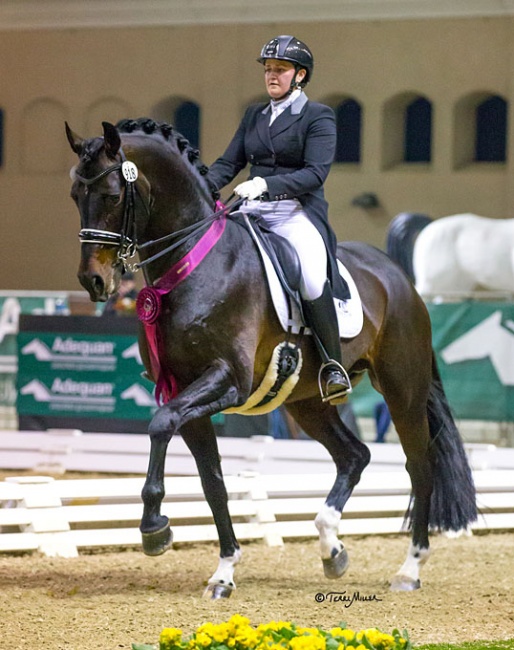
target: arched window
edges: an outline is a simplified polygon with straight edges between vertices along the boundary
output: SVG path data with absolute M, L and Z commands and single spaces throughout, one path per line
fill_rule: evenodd
M 3 154 L 4 134 L 4 110 L 0 108 L 0 169 L 3 165 Z
M 339 103 L 335 109 L 337 130 L 337 141 L 335 158 L 335 162 L 344 163 L 359 163 L 361 158 L 361 139 L 362 109 L 360 103 L 353 99 L 347 99 Z
M 492 96 L 476 106 L 476 125 L 475 162 L 506 162 L 507 121 L 507 102 L 502 98 L 498 96 Z
M 413 162 L 423 162 L 427 163 L 431 161 L 432 119 L 432 106 L 430 101 L 422 97 L 418 97 L 407 105 L 405 110 L 404 127 L 404 162 L 408 163 Z
M 404 164 L 431 162 L 432 121 L 432 104 L 430 100 L 414 92 L 404 92 L 392 97 L 385 102 L 383 110 L 382 157 L 382 168 L 387 169 Z
M 150 114 L 152 118 L 158 121 L 169 123 L 189 141 L 193 147 L 200 149 L 200 131 L 201 111 L 200 106 L 196 103 L 183 97 L 171 96 L 161 100 L 153 106 Z
M 174 123 L 176 128 L 182 135 L 188 139 L 192 146 L 199 149 L 200 143 L 200 108 L 195 102 L 189 101 L 184 101 L 175 109 L 175 118 Z

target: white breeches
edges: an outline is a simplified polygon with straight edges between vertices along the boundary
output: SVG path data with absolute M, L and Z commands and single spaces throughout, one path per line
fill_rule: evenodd
M 322 294 L 327 277 L 327 254 L 325 244 L 321 235 L 309 219 L 298 200 L 287 200 L 263 202 L 259 201 L 247 201 L 239 208 L 243 213 L 259 215 L 271 230 L 289 241 L 297 251 L 301 267 L 301 276 L 300 292 L 302 299 L 312 301 Z

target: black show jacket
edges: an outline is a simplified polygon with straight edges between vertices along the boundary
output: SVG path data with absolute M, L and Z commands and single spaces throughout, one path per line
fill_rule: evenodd
M 348 292 L 336 271 L 335 260 L 337 240 L 328 222 L 328 205 L 325 199 L 323 187 L 335 155 L 337 133 L 334 113 L 328 106 L 310 101 L 303 92 L 289 107 L 278 116 L 270 127 L 270 105 L 263 103 L 253 105 L 248 108 L 225 153 L 210 166 L 208 177 L 213 186 L 219 190 L 235 178 L 240 171 L 250 164 L 250 179 L 259 176 L 266 179 L 269 201 L 295 198 L 299 200 L 306 213 L 323 237 L 329 252 L 329 273 L 335 295 L 340 298 L 348 298 Z

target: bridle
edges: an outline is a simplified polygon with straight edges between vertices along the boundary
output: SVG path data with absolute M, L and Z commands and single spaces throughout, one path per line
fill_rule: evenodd
M 93 178 L 85 178 L 75 172 L 74 177 L 88 188 L 109 174 L 121 171 L 125 184 L 122 228 L 120 233 L 106 230 L 90 228 L 82 228 L 79 232 L 79 239 L 82 244 L 96 244 L 117 247 L 117 260 L 122 263 L 124 270 L 136 271 L 138 266 L 129 262 L 135 255 L 138 249 L 137 242 L 135 211 L 135 192 L 139 196 L 148 216 L 150 215 L 150 207 L 143 199 L 135 183 L 138 176 L 138 170 L 134 163 L 128 161 L 122 149 L 119 149 L 121 161 L 103 170 Z
M 151 212 L 150 206 L 142 197 L 136 184 L 138 176 L 138 169 L 134 163 L 127 160 L 122 149 L 119 149 L 121 161 L 103 170 L 93 178 L 85 178 L 75 172 L 73 176 L 87 187 L 92 185 L 111 173 L 121 171 L 125 183 L 124 210 L 121 233 L 101 229 L 83 228 L 79 231 L 79 239 L 82 244 L 96 244 L 117 247 L 117 259 L 123 266 L 124 270 L 135 272 L 187 242 L 191 237 L 223 215 L 239 206 L 245 199 L 239 199 L 225 206 L 220 203 L 216 203 L 216 211 L 199 221 L 158 239 L 149 241 L 138 245 L 137 238 L 135 212 L 135 192 L 139 196 L 149 217 Z M 177 240 L 157 253 L 137 263 L 130 262 L 137 252 L 147 248 L 171 240 Z

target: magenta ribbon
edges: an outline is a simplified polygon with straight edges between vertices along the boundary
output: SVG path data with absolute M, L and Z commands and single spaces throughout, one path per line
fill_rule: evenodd
M 152 376 L 157 377 L 155 395 L 156 401 L 159 406 L 173 398 L 178 393 L 176 381 L 171 372 L 163 372 L 159 357 L 159 325 L 158 321 L 162 306 L 162 297 L 170 292 L 191 273 L 203 260 L 220 239 L 224 231 L 226 223 L 226 217 L 224 213 L 222 216 L 214 221 L 208 230 L 191 250 L 168 270 L 165 275 L 152 286 L 144 287 L 139 293 L 136 304 L 136 310 L 139 319 L 144 325 L 150 356 Z M 216 202 L 216 212 L 224 208 L 223 204 Z

